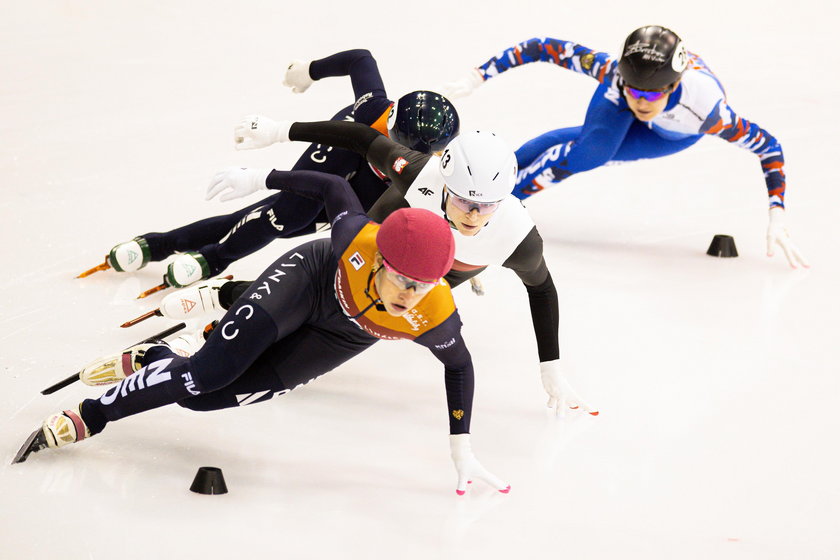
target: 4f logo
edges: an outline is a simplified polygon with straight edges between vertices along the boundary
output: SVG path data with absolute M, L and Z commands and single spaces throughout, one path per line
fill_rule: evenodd
M 424 187 L 417 190 L 425 196 L 432 196 L 434 193 L 434 191 L 428 188 Z

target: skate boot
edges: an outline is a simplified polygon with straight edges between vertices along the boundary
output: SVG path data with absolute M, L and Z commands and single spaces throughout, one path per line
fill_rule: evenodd
M 24 462 L 31 453 L 40 451 L 45 448 L 56 448 L 80 441 L 91 436 L 90 432 L 81 415 L 81 402 L 75 408 L 51 415 L 43 423 L 41 427 L 32 433 L 20 449 L 13 460 L 12 464 Z
M 200 317 L 205 314 L 225 311 L 219 302 L 219 289 L 230 280 L 223 278 L 215 278 L 167 295 L 162 300 L 159 307 L 161 315 L 166 318 L 176 320 L 188 320 Z
M 164 343 L 167 346 L 176 354 L 183 357 L 189 357 L 198 351 L 203 345 L 207 337 L 205 336 L 204 332 L 208 327 L 212 332 L 211 324 L 203 329 L 200 328 L 193 331 L 183 333 L 171 340 Z
M 112 248 L 108 255 L 107 261 L 117 272 L 133 272 L 142 268 L 151 261 L 151 253 L 147 241 L 142 237 L 138 236 L 130 241 L 118 244 Z
M 188 252 L 177 255 L 176 259 L 168 265 L 164 280 L 167 285 L 178 288 L 183 288 L 200 280 L 211 277 L 210 268 L 204 256 L 197 252 Z
M 82 369 L 79 373 L 79 379 L 87 385 L 95 386 L 112 384 L 121 381 L 142 368 L 141 360 L 150 348 L 157 346 L 166 346 L 179 356 L 188 357 L 198 351 L 205 341 L 202 330 L 183 333 L 170 341 L 156 341 L 134 345 L 118 353 L 105 356 L 93 361 Z
M 112 354 L 98 359 L 85 366 L 79 373 L 80 380 L 87 385 L 95 386 L 112 384 L 118 382 L 142 368 L 141 360 L 149 348 L 163 344 L 161 341 L 157 343 L 146 343 L 133 346 L 116 354 Z

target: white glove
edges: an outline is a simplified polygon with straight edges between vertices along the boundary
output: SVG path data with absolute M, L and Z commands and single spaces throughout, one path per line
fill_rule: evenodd
M 482 281 L 476 276 L 469 278 L 472 292 L 478 296 L 482 296 L 486 294 Z
M 456 81 L 445 83 L 442 88 L 442 92 L 444 96 L 450 99 L 454 99 L 467 96 L 483 83 L 484 79 L 478 69 L 474 68 L 468 74 Z
M 294 60 L 288 65 L 283 82 L 284 86 L 291 88 L 293 93 L 304 93 L 314 82 L 309 73 L 310 62 L 305 62 L 298 60 Z
M 797 268 L 798 265 L 808 269 L 811 266 L 791 240 L 784 223 L 784 209 L 774 205 L 769 212 L 769 223 L 766 236 L 767 242 L 767 256 L 770 257 L 774 256 L 775 245 L 781 246 L 789 263 L 792 268 Z
M 263 148 L 275 143 L 289 141 L 289 130 L 292 124 L 288 121 L 276 121 L 261 115 L 248 115 L 234 127 L 235 148 L 239 150 Z
M 475 457 L 471 449 L 469 434 L 450 435 L 450 446 L 452 459 L 458 475 L 458 480 L 456 491 L 457 495 L 465 495 L 467 484 L 472 483 L 472 478 L 479 478 L 496 488 L 499 492 L 507 494 L 510 490 L 510 486 L 484 468 Z
M 562 371 L 559 364 L 559 360 L 554 360 L 547 362 L 540 362 L 540 368 L 542 381 L 544 388 L 549 396 L 547 404 L 548 408 L 554 408 L 556 413 L 561 416 L 565 416 L 566 408 L 576 409 L 580 408 L 584 411 L 594 416 L 598 415 L 599 411 L 591 406 L 581 399 L 574 389 L 570 385 Z
M 243 197 L 261 190 L 267 190 L 266 179 L 271 170 L 261 169 L 229 168 L 216 174 L 208 187 L 206 200 L 210 200 L 220 193 L 225 193 L 219 198 L 222 202 Z

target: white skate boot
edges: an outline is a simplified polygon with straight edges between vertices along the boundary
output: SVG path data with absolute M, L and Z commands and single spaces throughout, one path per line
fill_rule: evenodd
M 159 308 L 163 317 L 175 320 L 188 320 L 199 318 L 208 313 L 221 313 L 225 311 L 219 303 L 219 289 L 230 280 L 223 278 L 214 278 L 167 295 L 162 300 Z
M 205 339 L 203 329 L 197 329 L 193 331 L 183 333 L 171 340 L 164 342 L 175 354 L 184 357 L 188 357 L 197 352 L 203 346 Z
M 95 386 L 112 384 L 118 382 L 142 368 L 140 361 L 150 347 L 162 345 L 164 343 L 146 343 L 133 346 L 116 354 L 111 354 L 93 361 L 82 369 L 79 373 L 80 380 L 87 385 Z
M 169 264 L 164 278 L 166 283 L 170 286 L 178 288 L 182 288 L 201 280 L 210 276 L 210 268 L 205 258 L 199 252 L 187 252 L 177 255 L 174 261 Z
M 131 240 L 114 246 L 109 253 L 107 261 L 117 272 L 132 272 L 140 269 L 150 262 L 150 249 L 146 240 L 142 237 L 138 236 Z
M 81 417 L 81 403 L 74 408 L 52 415 L 45 419 L 40 428 L 36 429 L 27 439 L 14 458 L 12 464 L 24 462 L 30 454 L 46 448 L 56 448 L 91 437 L 90 431 Z
M 43 422 L 42 429 L 48 447 L 52 448 L 61 447 L 68 444 L 80 441 L 91 436 L 90 432 L 86 425 L 82 419 L 80 410 L 81 408 L 81 403 L 74 408 L 52 415 Z
M 156 346 L 166 346 L 179 356 L 188 357 L 198 351 L 205 341 L 202 330 L 200 329 L 195 331 L 186 332 L 169 341 L 159 341 L 134 345 L 118 353 L 105 356 L 93 361 L 82 369 L 79 373 L 80 380 L 87 385 L 95 386 L 112 384 L 121 381 L 142 368 L 141 360 L 149 349 Z

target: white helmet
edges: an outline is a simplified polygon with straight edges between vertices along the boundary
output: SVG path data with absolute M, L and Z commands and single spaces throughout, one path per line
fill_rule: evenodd
M 446 147 L 441 157 L 439 169 L 444 178 L 448 190 L 459 197 L 478 202 L 490 203 L 500 201 L 510 194 L 515 184 L 517 173 L 517 161 L 514 153 L 506 143 L 492 132 L 467 131 L 454 138 Z

